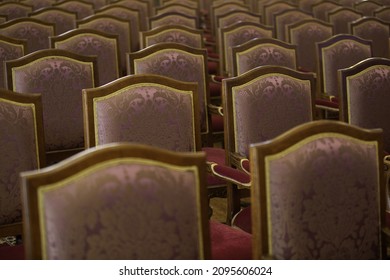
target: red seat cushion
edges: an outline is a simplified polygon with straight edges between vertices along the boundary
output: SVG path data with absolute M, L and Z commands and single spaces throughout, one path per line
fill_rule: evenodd
M 210 221 L 211 248 L 212 260 L 247 260 L 252 259 L 252 235 L 249 234 L 241 230 L 233 228 L 224 224 L 214 221 Z
M 24 249 L 23 245 L 10 246 L 8 245 L 0 245 L 0 260 L 24 260 L 25 258 Z
M 212 119 L 212 126 L 213 132 L 220 132 L 224 131 L 224 127 L 223 116 L 213 114 L 211 117 Z
M 251 207 L 247 207 L 243 209 L 235 215 L 232 221 L 232 225 L 241 229 L 246 232 L 251 233 L 252 233 L 251 211 Z
M 210 97 L 216 97 L 220 98 L 221 97 L 221 93 L 222 87 L 221 83 L 217 83 L 212 81 L 212 82 L 209 83 L 209 87 Z

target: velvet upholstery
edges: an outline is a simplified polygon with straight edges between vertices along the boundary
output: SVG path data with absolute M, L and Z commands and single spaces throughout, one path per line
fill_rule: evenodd
M 321 21 L 317 19 L 307 19 L 300 21 L 296 22 L 287 26 L 288 32 L 288 42 L 292 44 L 297 46 L 297 59 L 298 69 L 308 72 L 312 72 L 317 73 L 316 43 L 326 40 L 333 36 L 333 26 L 328 23 Z
M 365 17 L 355 21 L 351 23 L 350 28 L 350 32 L 354 35 L 364 39 L 372 41 L 372 51 L 374 57 L 378 57 L 389 58 L 389 47 L 390 27 L 390 23 L 381 20 L 374 17 Z
M 243 3 L 241 2 L 223 2 L 221 3 L 215 4 L 211 7 L 210 12 L 210 26 L 211 32 L 215 37 L 217 34 L 217 30 L 221 27 L 217 25 L 217 17 L 231 11 L 249 11 L 249 7 Z
M 195 84 L 184 83 L 161 76 L 144 75 L 124 77 L 104 87 L 92 89 L 85 89 L 83 93 L 87 143 L 88 147 L 115 142 L 129 142 L 140 143 L 175 151 L 187 152 L 199 150 L 199 129 L 197 121 L 198 115 L 196 109 L 198 105 L 197 88 Z
M 84 29 L 80 28 L 69 31 L 65 34 L 57 35 L 59 36 L 50 37 L 50 43 L 53 48 L 66 50 L 72 52 L 83 55 L 89 55 L 96 56 L 97 60 L 97 69 L 99 76 L 99 84 L 102 85 L 117 79 L 120 75 L 120 58 L 119 51 L 118 36 L 116 35 L 106 33 L 92 29 Z
M 96 67 L 96 58 L 79 55 L 63 50 L 52 49 L 38 51 L 18 59 L 6 62 L 8 88 L 21 93 L 32 93 L 37 92 L 42 94 L 43 113 L 45 132 L 46 152 L 52 152 L 61 150 L 76 149 L 82 149 L 84 146 L 84 136 L 82 116 L 81 91 L 84 88 L 89 88 L 94 87 L 98 80 L 97 74 L 93 71 Z
M 55 25 L 50 23 L 45 22 L 37 19 L 29 18 L 18 18 L 4 23 L 0 25 L 0 34 L 9 37 L 17 39 L 27 39 L 27 49 L 25 53 L 30 53 L 38 50 L 45 49 L 49 49 L 49 44 L 48 37 L 55 35 Z
M 152 15 L 151 10 L 151 6 L 149 2 L 148 1 L 136 0 L 129 1 L 127 0 L 121 0 L 114 2 L 115 5 L 119 5 L 127 7 L 139 11 L 140 25 L 140 31 L 144 31 L 149 29 L 148 21 L 148 17 Z
M 382 4 L 373 0 L 366 0 L 368 1 L 355 2 L 353 5 L 354 9 L 362 13 L 364 17 L 365 16 L 373 16 L 373 12 L 377 9 L 383 6 L 382 5 Z
M 297 47 L 279 40 L 271 38 L 260 38 L 256 39 L 253 39 L 241 45 L 232 48 L 232 61 L 231 65 L 232 67 L 229 73 L 232 73 L 232 76 L 238 76 L 252 69 L 260 66 L 275 65 L 287 67 L 293 69 L 297 69 Z
M 341 34 L 350 33 L 349 26 L 350 23 L 356 20 L 361 18 L 363 15 L 359 12 L 351 8 L 345 7 L 341 7 L 332 10 L 328 12 L 327 17 L 328 15 L 328 19 L 327 21 L 333 25 L 334 29 L 334 34 Z
M 265 26 L 261 24 L 241 22 L 220 29 L 220 38 L 219 43 L 220 67 L 221 75 L 226 77 L 229 67 L 229 63 L 231 60 L 232 55 L 231 50 L 232 47 L 240 45 L 251 40 L 255 38 L 271 38 L 273 35 L 273 29 L 268 26 Z
M 306 19 L 310 19 L 314 17 L 309 13 L 305 12 L 300 9 L 296 8 L 293 9 L 289 9 L 280 11 L 281 12 L 274 13 L 274 20 L 275 24 L 276 38 L 283 41 L 287 41 L 287 36 L 286 32 L 287 32 L 286 26 L 289 24 Z
M 126 72 L 126 53 L 131 52 L 134 46 L 131 40 L 131 36 L 130 32 L 131 30 L 129 21 L 118 18 L 113 16 L 105 15 L 93 15 L 78 21 L 77 24 L 78 28 L 96 29 L 97 30 L 118 36 L 119 50 L 120 56 L 122 75 Z
M 0 237 L 22 233 L 21 226 L 16 231 L 10 228 L 14 224 L 22 222 L 22 207 L 20 195 L 20 180 L 19 173 L 23 171 L 37 169 L 45 165 L 42 118 L 42 113 L 41 96 L 37 94 L 31 94 L 27 95 L 6 90 L 1 88 L 0 93 L 0 198 Z
M 264 4 L 263 11 L 263 22 L 267 25 L 274 26 L 275 24 L 274 19 L 274 15 L 280 12 L 285 11 L 291 9 L 297 8 L 296 4 L 291 3 L 283 1 L 274 1 L 276 2 L 271 2 Z
M 58 35 L 70 30 L 76 28 L 77 13 L 71 12 L 65 9 L 57 7 L 46 7 L 48 8 L 43 8 L 37 11 L 30 13 L 29 18 L 35 18 L 41 20 L 45 22 L 53 23 L 55 24 L 56 34 L 54 35 Z
M 27 48 L 27 44 L 26 40 L 13 39 L 13 38 L 8 37 L 0 35 L 0 88 L 6 88 L 5 79 L 5 68 L 4 61 L 16 59 L 22 57 L 25 53 Z
M 163 14 L 171 12 L 176 12 L 187 15 L 198 17 L 199 13 L 199 11 L 197 8 L 191 7 L 186 6 L 188 5 L 184 5 L 181 3 L 170 3 L 166 4 L 166 3 L 155 8 L 155 14 Z
M 299 259 L 380 259 L 384 257 L 385 240 L 381 240 L 381 231 L 385 221 L 384 191 L 381 130 L 367 131 L 337 121 L 319 121 L 302 125 L 267 143 L 262 143 L 251 146 L 251 168 L 253 179 L 251 198 L 252 225 L 254 258 Z
M 312 5 L 312 12 L 314 17 L 318 19 L 323 21 L 327 21 L 327 13 L 337 8 L 341 7 L 341 3 L 340 5 L 338 2 L 327 0 L 323 0 L 325 1 L 319 1 L 316 3 Z
M 77 19 L 79 20 L 92 15 L 94 14 L 94 7 L 92 3 L 89 3 L 85 1 L 68 0 L 64 0 L 62 1 L 58 1 L 54 4 L 52 5 L 55 7 L 59 7 L 69 11 L 77 14 Z
M 29 5 L 33 7 L 33 11 L 40 9 L 49 7 L 56 3 L 58 1 L 54 0 L 22 0 L 18 2 Z
M 198 18 L 188 15 L 184 15 L 180 13 L 175 12 L 171 12 L 169 13 L 151 16 L 149 19 L 149 24 L 151 29 L 153 29 L 157 27 L 169 25 L 177 25 L 186 26 L 192 28 L 199 28 Z
M 11 20 L 19 18 L 23 18 L 27 17 L 30 12 L 32 12 L 32 6 L 25 4 L 21 3 L 9 2 L 10 3 L 2 2 L 4 3 L 0 3 L 0 14 L 7 15 L 7 20 Z
M 210 236 L 207 218 L 207 200 L 204 185 L 206 167 L 204 153 L 177 153 L 144 145 L 118 143 L 89 150 L 49 169 L 22 174 L 23 186 L 23 198 L 26 202 L 24 210 L 27 217 L 24 222 L 27 238 L 25 243 L 27 259 L 136 259 L 140 260 L 155 259 L 210 259 Z
M 390 117 L 390 113 L 388 109 L 388 105 L 390 101 L 390 60 L 385 58 L 369 58 L 347 69 L 343 69 L 339 71 L 339 81 L 340 85 L 339 90 L 341 101 L 340 119 L 353 125 L 369 129 L 378 128 L 383 129 L 384 147 L 384 151 L 390 151 L 390 123 L 387 121 Z
M 389 22 L 390 20 L 390 6 L 386 6 L 388 5 L 384 6 L 381 6 L 383 7 L 377 9 L 373 11 L 373 15 L 374 17 L 382 20 L 385 21 Z
M 262 23 L 262 19 L 260 14 L 257 14 L 250 11 L 244 10 L 231 10 L 233 11 L 225 12 L 220 15 L 216 16 L 216 20 L 217 28 L 223 28 L 231 25 L 241 21 L 242 22 L 249 22 L 258 23 L 258 24 Z

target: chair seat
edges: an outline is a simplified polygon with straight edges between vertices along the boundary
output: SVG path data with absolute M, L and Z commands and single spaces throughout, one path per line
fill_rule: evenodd
M 223 117 L 219 115 L 214 115 L 213 113 L 212 118 L 212 124 L 213 132 L 223 132 L 224 130 L 224 126 Z
M 241 230 L 233 228 L 224 224 L 211 220 L 210 223 L 211 250 L 213 260 L 247 260 L 252 259 L 252 235 L 245 232 Z
M 251 206 L 244 208 L 233 217 L 232 222 L 232 226 L 235 227 L 236 227 L 246 232 L 251 234 L 252 232 L 251 212 Z
M 339 109 L 339 104 L 337 99 L 316 99 L 315 102 L 316 106 L 321 106 L 330 108 L 335 109 Z
M 0 260 L 23 260 L 25 259 L 24 246 L 22 245 L 11 246 L 7 245 L 0 245 Z

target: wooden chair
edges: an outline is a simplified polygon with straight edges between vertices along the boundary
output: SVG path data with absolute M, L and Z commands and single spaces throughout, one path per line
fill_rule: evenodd
M 297 8 L 298 7 L 294 4 L 289 2 L 283 1 L 270 1 L 270 2 L 264 5 L 263 8 L 263 20 L 265 24 L 271 26 L 275 26 L 274 17 L 275 14 L 284 11 L 291 9 Z
M 149 19 L 149 25 L 151 30 L 157 27 L 159 27 L 169 25 L 180 25 L 185 26 L 196 29 L 200 28 L 199 19 L 196 17 L 188 15 L 184 15 L 180 13 L 174 12 L 169 12 L 171 13 L 166 13 L 158 15 L 151 16 Z
M 5 3 L 0 3 L 0 14 L 5 15 L 6 15 L 8 20 L 11 20 L 19 18 L 23 18 L 27 17 L 30 12 L 32 12 L 33 8 L 32 6 L 22 3 L 14 2 L 3 2 Z
M 312 5 L 312 12 L 314 17 L 320 20 L 325 21 L 327 20 L 327 13 L 333 10 L 333 9 L 342 7 L 339 3 L 331 0 L 322 0 L 324 1 L 319 1 L 316 3 Z
M 139 11 L 140 21 L 140 31 L 144 31 L 149 29 L 148 20 L 149 17 L 152 16 L 152 8 L 150 4 L 150 2 L 141 0 L 130 0 L 132 1 L 124 0 L 120 0 L 115 2 L 112 4 L 124 6 Z
M 253 180 L 251 196 L 253 247 L 253 259 L 352 259 L 381 259 L 386 257 L 385 232 L 390 233 L 385 227 L 385 193 L 383 175 L 381 130 L 365 130 L 340 122 L 322 120 L 301 125 L 268 142 L 251 145 L 250 149 L 251 171 Z
M 20 3 L 25 4 L 31 6 L 32 6 L 33 11 L 35 11 L 39 9 L 46 8 L 50 7 L 56 3 L 56 0 L 19 0 Z
M 59 1 L 54 4 L 53 3 L 53 7 L 57 7 L 62 8 L 71 12 L 73 12 L 77 14 L 77 19 L 79 20 L 92 15 L 94 14 L 94 7 L 92 3 L 81 0 L 62 0 L 64 1 Z
M 75 12 L 71 12 L 65 9 L 57 7 L 45 7 L 47 8 L 42 8 L 33 12 L 29 14 L 29 17 L 38 19 L 42 21 L 55 24 L 55 28 L 56 34 L 54 35 L 58 35 L 70 30 L 75 29 L 76 27 L 77 14 Z
M 283 10 L 279 12 L 273 14 L 274 20 L 273 19 L 276 37 L 277 39 L 288 42 L 287 41 L 288 36 L 286 33 L 287 31 L 286 26 L 295 22 L 306 19 L 310 19 L 313 18 L 312 14 L 303 11 L 297 8 L 293 8 L 295 9 L 291 9 Z
M 373 0 L 366 0 L 362 1 L 358 1 L 353 4 L 354 9 L 360 12 L 365 16 L 373 16 L 373 12 L 377 9 L 382 7 L 382 4 Z
M 327 13 L 327 22 L 328 22 L 333 25 L 334 32 L 335 36 L 337 34 L 351 34 L 350 31 L 349 24 L 354 21 L 360 19 L 363 15 L 363 14 L 351 8 L 345 7 L 339 7 L 341 8 L 336 8 L 332 10 Z
M 45 148 L 48 164 L 52 164 L 84 149 L 84 136 L 82 114 L 81 89 L 94 87 L 99 84 L 96 57 L 84 56 L 63 50 L 53 49 L 37 51 L 14 60 L 6 61 L 6 79 L 8 89 L 18 92 L 25 93 L 34 93 L 38 92 L 42 94 L 43 113 L 45 136 Z

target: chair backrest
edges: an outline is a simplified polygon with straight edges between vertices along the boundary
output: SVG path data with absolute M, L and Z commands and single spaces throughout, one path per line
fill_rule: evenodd
M 37 169 L 45 166 L 45 160 L 41 96 L 38 94 L 25 94 L 17 93 L 0 88 L 0 196 L 0 237 L 22 234 L 22 207 L 20 193 L 20 181 L 19 172 Z
M 152 15 L 151 11 L 152 7 L 151 8 L 150 2 L 142 0 L 130 0 L 132 1 L 124 0 L 120 0 L 113 3 L 113 4 L 117 5 L 121 5 L 129 8 L 134 9 L 139 11 L 140 19 L 140 31 L 144 31 L 149 29 L 148 22 L 148 17 Z
M 42 95 L 44 126 L 45 131 L 46 153 L 54 153 L 60 151 L 78 151 L 84 148 L 84 136 L 82 114 L 82 97 L 81 92 L 83 88 L 91 88 L 98 84 L 97 66 L 96 57 L 79 55 L 68 51 L 55 49 L 37 51 L 15 60 L 6 61 L 6 76 L 8 89 L 18 92 L 25 93 L 41 93 Z
M 313 5 L 318 3 L 322 1 L 323 0 L 301 0 L 299 1 L 298 2 L 298 7 L 302 10 L 311 13 L 312 11 L 312 7 Z M 262 0 L 257 0 L 260 1 Z M 341 1 L 343 0 L 339 0 Z
M 345 7 L 339 7 L 341 8 L 336 8 L 332 10 L 327 13 L 327 21 L 331 24 L 333 25 L 334 30 L 334 34 L 350 34 L 349 22 L 350 23 L 361 18 L 363 15 L 359 12 L 351 8 Z
M 349 67 L 367 58 L 372 57 L 372 42 L 349 34 L 338 34 L 324 41 L 316 43 L 317 48 L 318 72 L 318 95 L 325 96 L 333 96 L 337 97 L 337 70 L 340 69 Z
M 166 4 L 159 6 L 155 8 L 155 13 L 156 15 L 161 14 L 172 12 L 177 12 L 183 14 L 185 14 L 196 17 L 199 17 L 199 11 L 197 8 L 189 7 L 180 3 L 172 3 L 170 4 Z
M 238 10 L 245 11 L 249 11 L 249 6 L 245 5 L 244 3 L 234 2 L 225 2 L 227 3 L 222 3 L 211 7 L 209 18 L 210 18 L 210 26 L 212 34 L 216 34 L 219 27 L 218 28 L 217 23 L 216 21 L 218 16 L 225 14 L 231 11 L 240 11 Z
M 197 17 L 195 17 L 188 15 L 184 15 L 180 13 L 174 12 L 169 12 L 169 13 L 151 16 L 149 19 L 149 25 L 151 29 L 151 30 L 157 27 L 169 25 L 180 25 L 185 26 L 196 29 L 199 28 L 199 21 Z
M 94 8 L 94 10 L 97 10 L 101 8 L 106 5 L 110 1 L 108 0 L 85 0 L 85 1 L 93 4 Z
M 249 158 L 249 145 L 251 144 L 269 140 L 300 124 L 312 121 L 314 117 L 315 108 L 314 104 L 315 90 L 315 75 L 312 73 L 304 73 L 291 69 L 279 66 L 263 66 L 251 70 L 239 76 L 225 79 L 222 82 L 222 86 L 225 138 L 225 149 L 232 153 L 237 153 L 242 156 Z
M 365 259 L 379 259 L 385 256 L 385 243 L 381 241 L 381 228 L 385 222 L 383 167 L 382 135 L 381 130 L 368 131 L 341 122 L 326 120 L 302 124 L 268 143 L 253 144 L 250 148 L 250 156 L 252 180 L 251 192 L 253 248 L 254 259 L 268 258 L 285 259 Z
M 277 39 L 271 38 L 256 38 L 258 39 L 253 39 L 239 46 L 232 47 L 232 69 L 228 72 L 233 76 L 237 76 L 259 66 L 274 65 L 282 66 L 294 69 L 297 69 L 297 46 L 289 44 Z
M 220 74 L 225 76 L 228 69 L 229 57 L 232 58 L 231 48 L 242 44 L 251 40 L 255 38 L 272 38 L 274 33 L 272 26 L 265 26 L 265 25 L 247 22 L 239 22 L 237 23 L 220 29 L 218 42 L 219 42 L 219 57 L 220 64 L 219 68 L 221 72 Z
M 339 70 L 339 86 L 340 108 L 340 119 L 350 124 L 369 129 L 374 128 L 379 128 L 383 129 L 384 139 L 384 150 L 390 152 L 390 125 L 388 121 L 390 114 L 388 107 L 390 100 L 390 59 L 377 58 L 369 58 L 348 68 Z
M 25 40 L 14 39 L 12 38 L 0 35 L 0 88 L 6 88 L 5 77 L 5 70 L 4 61 L 16 59 L 21 57 L 25 55 L 27 47 L 27 41 Z
M 72 29 L 76 28 L 77 13 L 71 12 L 65 9 L 57 7 L 47 7 L 35 11 L 30 13 L 29 17 L 38 19 L 46 22 L 55 24 L 56 35 L 61 34 Z
M 33 10 L 33 11 L 44 8 L 50 7 L 56 3 L 58 1 L 56 0 L 19 0 L 20 3 L 32 6 Z
M 121 57 L 120 61 L 122 62 L 120 64 L 122 72 L 122 76 L 126 71 L 126 53 L 131 52 L 132 50 L 133 44 L 131 41 L 131 31 L 130 22 L 113 16 L 99 14 L 97 15 L 93 15 L 76 22 L 79 29 L 80 28 L 94 29 L 111 34 L 118 35 L 119 51 Z
M 71 12 L 73 12 L 77 14 L 77 19 L 79 20 L 92 15 L 94 14 L 94 8 L 93 4 L 82 0 L 65 0 L 57 2 L 52 6 L 62 8 Z
M 90 147 L 115 142 L 129 142 L 145 144 L 175 151 L 187 152 L 200 150 L 200 142 L 197 85 L 193 83 L 187 83 L 158 75 L 140 74 L 127 76 L 101 87 L 83 90 L 83 101 L 86 147 Z
M 288 42 L 292 44 L 297 46 L 297 60 L 298 68 L 304 71 L 313 72 L 317 72 L 316 43 L 324 41 L 328 39 L 333 36 L 333 27 L 331 24 L 321 21 L 317 19 L 307 19 L 300 21 L 296 22 L 287 26 L 288 32 Z
M 296 4 L 284 1 L 270 1 L 270 2 L 264 5 L 263 8 L 263 22 L 267 25 L 274 26 L 274 15 L 277 13 L 287 10 L 297 8 Z
M 389 47 L 390 27 L 390 22 L 387 22 L 374 17 L 364 17 L 350 23 L 350 32 L 354 35 L 364 39 L 372 41 L 372 48 L 373 56 L 380 57 L 389 58 Z
M 9 37 L 17 39 L 23 39 L 27 40 L 27 53 L 31 53 L 35 51 L 49 48 L 49 41 L 48 37 L 55 35 L 55 25 L 52 23 L 48 23 L 37 19 L 31 18 L 17 18 L 19 19 L 10 20 L 0 25 L 0 34 Z
M 262 18 L 260 14 L 253 13 L 249 11 L 245 10 L 235 10 L 224 13 L 216 17 L 216 22 L 217 28 L 223 28 L 229 26 L 238 22 L 251 22 L 261 24 L 262 22 Z
M 383 6 L 373 11 L 373 16 L 384 21 L 390 22 L 390 6 Z
M 179 153 L 142 145 L 116 143 L 91 149 L 57 165 L 51 169 L 44 169 L 39 172 L 22 173 L 24 206 L 23 213 L 26 217 L 24 221 L 26 257 L 30 259 L 114 259 L 118 260 L 131 259 L 145 260 L 150 259 L 210 259 L 210 238 L 207 211 L 207 198 L 205 181 L 206 161 L 203 153 Z
M 312 14 L 303 11 L 297 8 L 293 8 L 295 9 L 291 9 L 283 10 L 280 12 L 274 14 L 274 26 L 276 37 L 277 38 L 283 41 L 287 41 L 288 36 L 286 33 L 287 29 L 286 28 L 287 25 L 304 19 L 308 19 L 313 18 Z
M 105 6 L 100 9 L 95 11 L 95 15 L 109 15 L 126 20 L 130 21 L 130 31 L 131 37 L 132 51 L 138 50 L 140 47 L 139 33 L 140 31 L 140 11 L 135 9 L 119 5 L 112 5 L 114 4 Z
M 377 9 L 382 7 L 382 4 L 373 0 L 364 0 L 362 1 L 356 1 L 353 5 L 354 9 L 358 11 L 363 13 L 364 16 L 373 16 L 373 12 Z
M 120 61 L 118 37 L 117 35 L 105 33 L 94 29 L 80 29 L 75 29 L 60 35 L 51 37 L 50 38 L 51 48 L 61 49 L 83 55 L 93 55 L 97 57 L 97 69 L 99 77 L 99 85 L 102 85 L 112 81 L 120 77 Z
M 203 31 L 199 29 L 194 29 L 186 26 L 178 25 L 168 25 L 164 26 L 161 26 L 147 31 L 141 32 L 140 36 L 141 38 L 141 49 L 152 45 L 158 43 L 170 42 L 179 43 L 195 48 L 204 48 Z
M 312 5 L 312 12 L 314 17 L 320 20 L 325 21 L 327 20 L 327 13 L 331 11 L 336 8 L 342 7 L 340 3 L 334 1 L 328 0 L 321 0 L 323 1 L 318 1 L 318 2 Z
M 198 84 L 199 112 L 200 128 L 203 139 L 208 138 L 211 132 L 210 117 L 208 113 L 209 95 L 209 78 L 207 70 L 207 50 L 194 48 L 185 45 L 174 43 L 159 43 L 133 53 L 128 53 L 128 74 L 153 74 L 165 76 L 181 81 L 188 82 L 194 82 Z
M 5 3 L 0 3 L 0 14 L 5 15 L 6 15 L 8 20 L 16 19 L 19 18 L 23 18 L 27 17 L 30 12 L 32 12 L 33 8 L 32 6 L 26 4 L 15 2 L 3 2 Z

